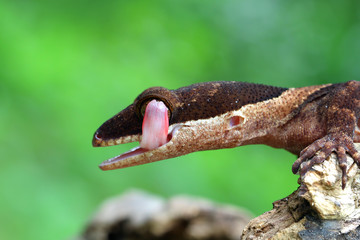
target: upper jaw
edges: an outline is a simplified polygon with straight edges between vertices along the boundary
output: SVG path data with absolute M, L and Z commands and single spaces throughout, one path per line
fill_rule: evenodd
M 96 132 L 93 137 L 92 143 L 93 147 L 102 147 L 118 145 L 127 143 L 139 141 L 141 137 L 141 135 L 139 134 L 131 135 L 117 138 L 103 139 L 99 138 L 97 132 Z
M 120 137 L 116 138 L 103 139 L 99 136 L 101 132 L 101 129 L 98 129 L 95 133 L 93 137 L 92 143 L 93 147 L 102 147 L 111 146 L 129 143 L 134 142 L 139 142 L 141 139 L 141 134 L 137 134 L 125 136 Z M 170 138 L 184 125 L 182 124 L 174 124 L 169 126 L 168 135 L 169 139 Z
M 106 121 L 98 128 L 93 137 L 92 144 L 95 147 L 102 147 L 116 145 L 125 143 L 129 142 L 138 141 L 141 133 L 142 120 L 136 115 L 135 110 L 135 106 L 132 104 L 126 108 L 122 111 Z

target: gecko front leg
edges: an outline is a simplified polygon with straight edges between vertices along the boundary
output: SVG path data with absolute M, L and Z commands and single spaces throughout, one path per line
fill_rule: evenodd
M 326 96 L 323 100 L 324 113 L 326 114 L 326 130 L 327 134 L 323 137 L 317 140 L 300 152 L 299 157 L 294 163 L 292 169 L 293 173 L 297 173 L 300 168 L 300 175 L 302 176 L 316 164 L 320 164 L 328 158 L 332 152 L 336 153 L 338 158 L 339 166 L 342 172 L 342 188 L 345 188 L 347 180 L 347 171 L 348 167 L 346 161 L 346 154 L 349 154 L 353 159 L 356 164 L 360 167 L 360 153 L 355 149 L 354 142 L 355 129 L 359 119 L 360 105 L 360 83 L 355 81 L 346 82 L 342 87 L 335 89 Z
M 320 164 L 324 162 L 328 158 L 332 152 L 335 152 L 337 155 L 339 166 L 342 171 L 342 188 L 344 189 L 346 185 L 347 179 L 347 171 L 348 167 L 346 161 L 346 154 L 349 154 L 353 159 L 356 164 L 360 167 L 360 156 L 359 152 L 355 148 L 354 143 L 352 138 L 343 133 L 335 133 L 333 134 L 329 134 L 310 145 L 301 152 L 299 157 L 294 163 L 292 169 L 293 173 L 298 172 L 301 164 L 300 175 L 303 176 L 316 164 Z

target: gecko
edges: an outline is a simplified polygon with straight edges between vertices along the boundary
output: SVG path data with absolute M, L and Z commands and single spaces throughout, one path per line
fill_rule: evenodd
M 103 162 L 99 167 L 103 170 L 118 169 L 176 157 L 198 151 L 229 148 L 252 144 L 263 144 L 276 148 L 281 148 L 297 155 L 297 159 L 291 167 L 294 174 L 298 173 L 302 176 L 314 166 L 325 161 L 331 153 L 336 152 L 338 164 L 342 172 L 342 189 L 346 187 L 348 166 L 346 160 L 346 154 L 350 155 L 356 164 L 360 167 L 360 155 L 353 144 L 360 142 L 360 82 L 352 80 L 344 83 L 328 84 L 295 88 L 285 88 L 244 82 L 226 81 L 199 83 L 173 90 L 162 87 L 154 87 L 147 89 L 140 94 L 132 104 L 105 122 L 98 128 L 93 137 L 92 144 L 95 148 L 116 145 L 139 141 L 140 145 L 127 152 Z

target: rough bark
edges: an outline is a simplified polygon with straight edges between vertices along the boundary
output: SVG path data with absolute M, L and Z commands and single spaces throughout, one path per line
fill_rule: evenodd
M 300 187 L 288 197 L 278 201 L 273 204 L 273 209 L 250 221 L 244 230 L 241 239 L 300 239 L 304 240 L 317 239 L 360 239 L 360 211 L 359 207 L 360 201 L 360 172 L 357 166 L 349 156 L 347 160 L 349 168 L 347 169 L 348 177 L 346 187 L 342 189 L 341 177 L 343 173 L 339 167 L 336 155 L 332 154 L 330 158 L 323 163 L 316 166 L 299 179 Z M 360 144 L 356 144 L 359 151 Z

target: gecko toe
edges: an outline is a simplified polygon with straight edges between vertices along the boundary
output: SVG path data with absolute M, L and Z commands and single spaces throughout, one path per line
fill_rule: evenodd
M 300 175 L 303 176 L 315 165 L 316 165 L 320 164 L 324 162 L 326 158 L 326 156 L 324 152 L 320 152 L 319 154 L 312 158 L 304 164 L 302 166 L 300 171 Z
M 353 143 L 352 144 L 348 144 L 347 146 L 347 150 L 350 155 L 359 168 L 360 168 L 360 154 L 356 149 Z
M 339 166 L 342 172 L 342 189 L 344 190 L 346 186 L 347 178 L 347 164 L 346 159 L 347 161 L 346 152 L 345 148 L 341 147 L 339 147 L 336 152 L 337 154 L 338 159 L 339 163 Z
M 316 141 L 312 144 L 307 147 L 300 152 L 300 155 L 298 159 L 293 163 L 292 167 L 292 171 L 295 175 L 298 172 L 301 165 L 301 164 L 309 159 L 313 158 L 313 157 L 316 153 L 317 152 L 324 147 L 327 141 L 325 141 L 327 140 L 323 138 Z M 315 163 L 311 165 L 306 171 L 312 167 Z
M 298 171 L 301 164 L 304 160 L 300 158 L 299 158 L 293 163 L 292 168 L 293 175 L 294 173 L 295 175 Z
M 355 152 L 357 153 L 352 154 L 352 158 L 353 156 L 354 161 L 360 169 L 360 153 L 359 152 Z

